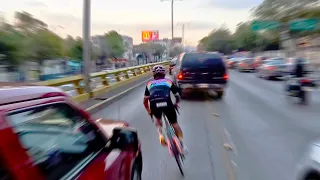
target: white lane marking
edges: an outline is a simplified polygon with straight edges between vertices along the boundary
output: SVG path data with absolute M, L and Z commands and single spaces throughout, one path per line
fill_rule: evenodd
M 232 163 L 234 167 L 238 167 L 238 166 L 232 159 L 231 162 Z
M 228 141 L 231 145 L 234 153 L 237 157 L 238 153 L 238 152 L 236 147 L 233 141 L 232 140 L 231 136 L 227 129 L 225 128 L 224 127 L 224 132 L 226 136 Z

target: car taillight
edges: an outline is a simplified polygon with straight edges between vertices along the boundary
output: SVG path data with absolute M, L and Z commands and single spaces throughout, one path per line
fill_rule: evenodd
M 229 78 L 228 74 L 225 73 L 223 76 L 223 80 L 227 81 Z
M 182 80 L 183 78 L 183 74 L 179 73 L 177 76 L 178 80 Z
M 276 67 L 274 66 L 269 66 L 268 65 L 267 70 L 271 70 L 271 71 L 276 69 Z
M 313 81 L 309 79 L 303 79 L 299 81 L 302 83 L 311 83 Z

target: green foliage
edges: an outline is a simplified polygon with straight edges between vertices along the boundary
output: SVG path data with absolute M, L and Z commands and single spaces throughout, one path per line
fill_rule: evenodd
M 50 31 L 46 30 L 40 30 L 35 34 L 33 34 L 32 38 L 32 42 L 33 46 L 31 48 L 33 53 L 32 56 L 35 60 L 43 61 L 42 60 L 57 58 L 57 57 L 61 57 L 62 53 L 63 41 L 60 37 Z
M 218 30 L 214 31 L 210 34 L 199 41 L 198 50 L 212 51 L 229 52 L 230 46 L 233 49 L 249 50 L 254 51 L 259 51 L 275 49 L 279 48 L 280 40 L 280 35 L 279 30 L 268 30 L 258 33 L 251 30 L 250 22 L 246 22 L 238 25 L 236 32 L 232 35 L 231 39 L 226 30 Z M 264 0 L 260 5 L 253 9 L 253 17 L 258 20 L 274 20 L 279 21 L 282 23 L 287 23 L 293 19 L 306 18 L 320 18 L 320 7 L 319 0 Z M 310 35 L 320 35 L 320 29 L 315 31 L 297 32 L 290 32 L 295 37 Z M 229 45 L 226 43 L 229 42 Z
M 122 57 L 123 53 L 125 52 L 125 48 L 124 43 L 122 36 L 117 33 L 116 31 L 112 30 L 113 31 L 109 31 L 105 36 L 106 43 L 108 47 L 107 52 L 108 55 L 112 57 Z
M 232 36 L 229 30 L 225 28 L 220 28 L 216 30 L 214 30 L 207 36 L 200 40 L 198 47 L 199 50 L 212 51 L 218 51 L 222 53 L 231 53 L 232 51 Z
M 233 47 L 237 49 L 247 50 L 251 50 L 257 47 L 259 35 L 251 29 L 251 24 L 249 23 L 242 23 L 238 25 L 238 26 L 235 33 L 233 35 Z
M 163 45 L 150 42 L 151 43 L 142 43 L 138 45 L 135 45 L 134 48 L 134 53 L 141 53 L 145 52 L 147 53 L 151 53 L 157 56 L 161 56 L 165 51 L 166 48 Z
M 17 34 L 6 32 L 2 31 L 1 33 L 0 31 L 0 52 L 1 56 L 0 61 L 4 61 L 8 64 L 13 66 L 18 64 L 20 55 L 19 52 L 19 38 Z
M 76 39 L 70 50 L 70 57 L 73 59 L 81 61 L 83 60 L 83 54 L 82 39 L 78 38 L 77 41 Z

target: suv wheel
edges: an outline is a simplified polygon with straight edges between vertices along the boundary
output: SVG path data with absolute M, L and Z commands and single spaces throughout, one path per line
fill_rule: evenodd
M 132 168 L 132 171 L 131 180 L 141 180 L 142 179 L 141 176 L 141 171 L 138 164 L 136 163 L 135 163 Z

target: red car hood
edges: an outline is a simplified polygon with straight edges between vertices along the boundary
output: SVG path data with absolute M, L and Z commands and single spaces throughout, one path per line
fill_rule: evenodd
M 119 127 L 127 127 L 128 125 L 129 124 L 121 121 L 106 119 L 98 119 L 95 121 L 98 126 L 107 138 L 110 138 L 112 136 L 113 130 L 114 128 Z

